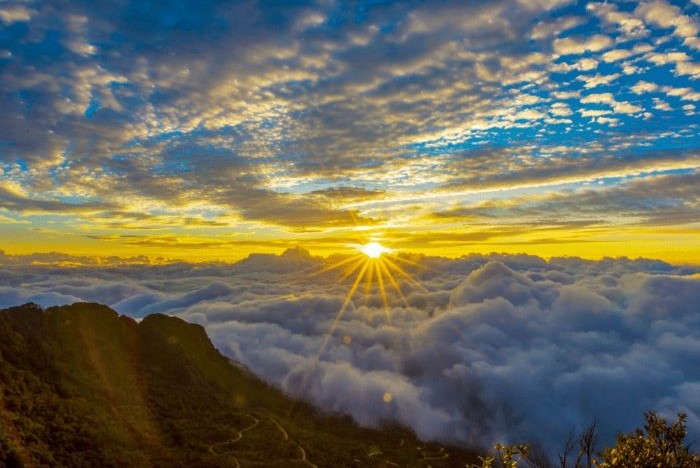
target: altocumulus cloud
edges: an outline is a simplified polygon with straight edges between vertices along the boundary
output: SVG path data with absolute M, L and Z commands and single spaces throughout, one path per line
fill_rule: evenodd
M 360 424 L 375 425 L 388 421 L 410 426 L 423 438 L 462 444 L 490 445 L 496 441 L 535 441 L 554 452 L 572 430 L 580 429 L 597 417 L 603 443 L 611 443 L 616 432 L 638 427 L 643 410 L 654 409 L 669 415 L 682 410 L 689 415 L 690 440 L 700 438 L 700 279 L 698 269 L 672 266 L 658 261 L 624 259 L 592 261 L 569 258 L 545 260 L 529 256 L 469 256 L 458 259 L 412 258 L 423 266 L 408 269 L 424 287 L 402 284 L 403 300 L 392 291 L 387 312 L 378 293 L 366 296 L 359 292 L 323 347 L 323 343 L 350 285 L 333 272 L 311 276 L 329 262 L 296 249 L 279 256 L 257 255 L 236 264 L 198 264 L 86 266 L 68 269 L 23 264 L 20 257 L 5 260 L 0 272 L 0 307 L 32 300 L 44 305 L 97 300 L 136 318 L 159 311 L 203 324 L 219 349 L 273 384 L 329 410 L 350 413 Z

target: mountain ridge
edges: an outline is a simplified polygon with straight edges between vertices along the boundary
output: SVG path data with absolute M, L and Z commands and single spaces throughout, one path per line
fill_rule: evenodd
M 478 461 L 475 452 L 418 441 L 410 431 L 390 426 L 377 429 L 360 428 L 347 417 L 325 414 L 301 402 L 292 400 L 224 357 L 215 349 L 202 326 L 161 314 L 150 315 L 138 322 L 98 303 L 78 303 L 44 309 L 32 303 L 0 311 L 0 465 L 15 466 L 391 466 L 450 466 Z

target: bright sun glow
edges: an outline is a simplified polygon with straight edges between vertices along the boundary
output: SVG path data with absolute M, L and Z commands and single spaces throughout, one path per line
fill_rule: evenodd
M 404 264 L 419 268 L 423 268 L 420 264 L 396 254 L 393 250 L 384 246 L 377 242 L 371 242 L 365 245 L 352 244 L 359 252 L 354 255 L 348 256 L 315 272 L 312 276 L 318 275 L 333 270 L 340 270 L 339 283 L 355 275 L 352 284 L 347 293 L 344 301 L 324 338 L 314 361 L 316 366 L 331 339 L 333 339 L 336 328 L 343 316 L 352 303 L 358 289 L 364 289 L 365 306 L 372 295 L 381 297 L 388 325 L 392 322 L 391 314 L 392 306 L 391 302 L 401 301 L 407 309 L 409 306 L 401 287 L 400 282 L 408 283 L 412 287 L 428 293 L 426 288 L 399 264 Z M 302 390 L 308 387 L 312 373 L 312 368 L 305 375 L 301 385 Z M 387 391 L 384 395 L 384 402 L 390 403 L 394 396 Z M 394 289 L 396 296 L 390 301 L 389 290 Z M 343 337 L 343 342 L 347 345 L 352 342 Z
M 366 255 L 371 258 L 379 258 L 383 253 L 391 251 L 377 242 L 372 242 L 367 244 L 360 247 L 359 250 L 363 252 Z

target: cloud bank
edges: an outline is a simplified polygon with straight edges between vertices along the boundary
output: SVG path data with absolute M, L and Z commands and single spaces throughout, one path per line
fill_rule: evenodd
M 653 408 L 664 414 L 686 411 L 691 441 L 700 438 L 700 268 L 672 266 L 661 261 L 617 259 L 590 261 L 573 258 L 544 259 L 523 255 L 473 255 L 455 259 L 403 255 L 403 260 L 421 265 L 405 269 L 420 285 L 400 280 L 401 295 L 389 287 L 387 311 L 376 287 L 366 294 L 362 285 L 324 346 L 324 341 L 354 278 L 341 279 L 339 271 L 318 272 L 338 258 L 321 259 L 295 248 L 282 255 L 256 255 L 236 264 L 198 264 L 86 266 L 74 268 L 23 265 L 19 256 L 3 262 L 0 271 L 0 307 L 31 301 L 47 306 L 78 301 L 105 302 L 121 313 L 136 317 L 158 312 L 170 314 L 204 325 L 217 348 L 276 386 L 329 410 L 345 412 L 365 426 L 393 422 L 411 427 L 422 438 L 467 445 L 490 445 L 497 441 L 532 441 L 553 453 L 571 432 L 597 419 L 603 443 L 612 443 L 615 433 L 640 426 L 642 412 Z

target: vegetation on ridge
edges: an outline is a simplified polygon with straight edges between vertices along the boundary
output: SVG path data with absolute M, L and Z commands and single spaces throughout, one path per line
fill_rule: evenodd
M 151 315 L 138 323 L 99 304 L 81 304 L 43 309 L 31 304 L 0 311 L 0 466 L 230 466 L 327 467 L 434 466 L 461 466 L 478 461 L 476 453 L 420 441 L 409 431 L 391 426 L 375 430 L 358 427 L 349 418 L 323 414 L 300 402 L 292 400 L 229 361 L 213 347 L 201 326 L 163 315 Z

